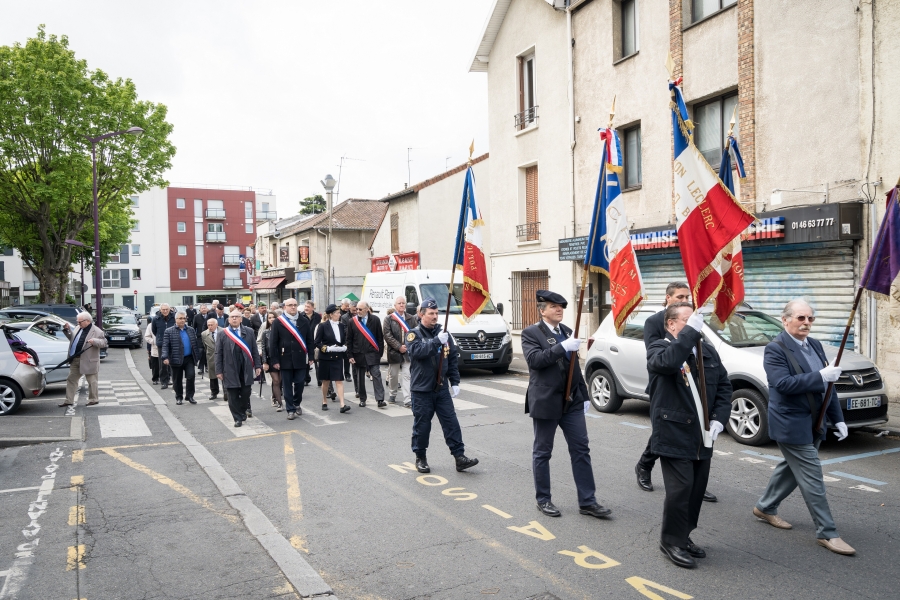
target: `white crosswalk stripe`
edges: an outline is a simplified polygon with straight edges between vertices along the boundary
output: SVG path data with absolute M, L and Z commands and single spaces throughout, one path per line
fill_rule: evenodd
M 101 433 L 101 437 L 105 438 L 122 437 L 143 437 L 152 436 L 152 434 L 143 418 L 140 414 L 122 414 L 118 415 L 99 415 L 98 417 Z
M 525 404 L 525 397 L 524 393 L 520 394 L 466 383 L 461 383 L 461 389 L 470 392 L 498 399 L 504 400 L 518 404 Z
M 234 419 L 227 405 L 209 406 L 209 409 L 216 418 L 236 437 L 244 437 L 269 433 L 274 433 L 273 429 L 257 418 L 251 418 L 246 420 L 241 427 L 234 427 Z

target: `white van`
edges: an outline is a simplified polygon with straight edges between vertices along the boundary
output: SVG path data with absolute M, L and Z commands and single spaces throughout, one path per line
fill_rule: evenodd
M 457 273 L 454 282 L 454 297 L 451 301 L 450 316 L 447 329 L 453 336 L 460 350 L 460 368 L 473 368 L 490 369 L 496 374 L 506 373 L 512 360 L 512 343 L 510 330 L 502 316 L 502 304 L 496 307 L 490 300 L 480 314 L 468 324 L 462 317 L 460 305 L 462 290 L 461 273 Z M 368 273 L 362 291 L 362 300 L 367 302 L 372 312 L 383 320 L 396 297 L 403 294 L 407 300 L 407 311 L 411 313 L 416 311 L 421 300 L 432 297 L 437 301 L 441 316 L 439 321 L 442 327 L 445 319 L 449 284 L 451 272 L 447 270 L 409 270 L 405 271 Z

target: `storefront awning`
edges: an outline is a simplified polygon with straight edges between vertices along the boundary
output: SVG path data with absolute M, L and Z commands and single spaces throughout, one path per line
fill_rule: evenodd
M 285 289 L 310 289 L 312 285 L 312 280 L 298 280 L 289 283 L 285 285 Z
M 264 289 L 275 289 L 279 287 L 283 282 L 285 278 L 283 277 L 279 278 L 262 279 L 259 283 L 254 285 L 254 291 Z

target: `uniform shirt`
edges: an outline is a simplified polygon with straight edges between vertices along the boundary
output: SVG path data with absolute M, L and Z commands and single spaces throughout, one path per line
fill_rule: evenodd
M 329 319 L 329 322 L 334 333 L 335 339 L 336 341 L 340 342 L 341 338 L 340 336 L 339 321 L 334 321 Z

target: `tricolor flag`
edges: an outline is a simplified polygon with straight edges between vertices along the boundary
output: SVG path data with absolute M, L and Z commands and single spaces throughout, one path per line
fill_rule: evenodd
M 885 215 L 876 237 L 861 280 L 861 287 L 886 296 L 890 294 L 891 285 L 900 273 L 900 205 L 898 205 L 898 187 L 894 187 L 887 194 Z
M 723 260 L 723 254 L 732 255 L 734 240 L 756 219 L 744 210 L 714 172 L 693 143 L 692 135 L 693 125 L 688 117 L 680 86 L 681 78 L 669 82 L 669 88 L 673 96 L 672 111 L 674 146 L 674 178 L 675 208 L 678 235 L 683 263 L 695 306 L 699 308 L 717 297 L 723 285 L 723 269 L 731 266 Z
M 482 229 L 485 225 L 475 199 L 475 188 L 473 171 L 470 164 L 466 171 L 460 216 L 457 232 L 454 261 L 454 267 L 462 270 L 463 277 L 462 300 L 462 316 L 468 322 L 475 318 L 489 301 L 490 295 L 482 237 Z
M 715 318 L 723 325 L 744 300 L 744 267 L 741 244 L 741 236 L 737 236 L 722 253 L 722 285 L 716 297 L 715 304 Z M 735 191 L 732 171 L 732 155 L 740 180 L 744 179 L 746 175 L 737 142 L 733 136 L 729 135 L 726 141 L 726 146 L 721 161 L 718 176 L 733 196 Z
M 612 128 L 599 130 L 603 145 L 602 158 L 585 257 L 585 265 L 595 272 L 606 274 L 610 281 L 611 308 L 617 333 L 621 334 L 629 315 L 639 307 L 644 298 L 643 284 L 635 253 L 631 243 L 628 223 L 618 175 L 622 172 L 622 156 L 619 138 Z

